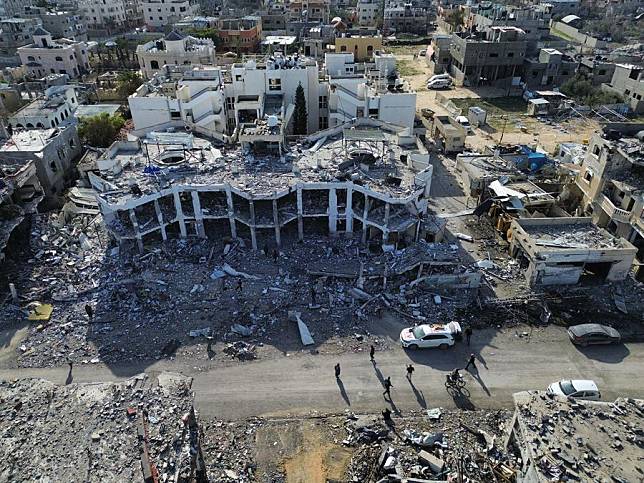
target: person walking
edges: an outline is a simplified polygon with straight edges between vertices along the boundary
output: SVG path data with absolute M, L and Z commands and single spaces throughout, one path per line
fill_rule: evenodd
M 384 381 L 383 386 L 384 384 L 385 389 L 383 392 L 383 396 L 385 396 L 385 395 L 390 398 L 391 398 L 391 396 L 390 391 L 393 386 L 391 382 L 391 378 L 389 377 L 387 377 Z
M 472 352 L 465 367 L 464 368 L 466 371 L 471 366 L 476 370 L 475 360 L 476 358 L 474 354 Z
M 470 346 L 470 342 L 472 335 L 473 332 L 471 327 L 469 325 L 467 328 L 466 326 L 464 333 L 466 338 L 466 342 L 468 346 Z
M 392 421 L 391 414 L 392 414 L 390 409 L 389 408 L 385 408 L 382 412 L 382 415 L 384 420 L 387 425 L 391 425 Z
M 240 277 L 237 281 L 237 283 L 236 288 L 238 292 L 242 292 L 243 287 L 242 285 L 242 281 Z
M 314 286 L 311 286 L 310 290 L 311 302 L 311 307 L 315 307 L 317 305 L 316 302 L 316 290 Z
M 407 375 L 408 376 L 406 376 L 409 381 L 411 381 L 413 373 L 415 370 L 414 366 L 411 364 L 409 364 L 406 369 Z
M 372 344 L 370 347 L 370 360 L 373 361 L 375 360 L 375 348 Z
M 87 304 L 85 306 L 85 310 L 87 315 L 90 320 L 90 322 L 93 318 L 93 310 L 91 305 Z
M 69 368 L 69 374 L 73 373 L 72 372 L 73 367 L 73 363 L 70 359 L 68 362 Z
M 338 362 L 335 366 L 335 375 L 336 379 L 339 379 L 340 377 L 341 372 L 341 368 L 339 363 Z

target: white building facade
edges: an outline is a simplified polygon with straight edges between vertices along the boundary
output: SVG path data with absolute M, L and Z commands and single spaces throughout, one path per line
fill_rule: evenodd
M 71 78 L 76 78 L 89 71 L 88 45 L 84 42 L 77 42 L 66 39 L 52 40 L 51 34 L 40 27 L 33 35 L 34 44 L 18 48 L 18 54 L 29 75 L 33 77 L 40 78 L 49 74 L 66 74 Z
M 143 19 L 146 25 L 155 29 L 163 29 L 166 25 L 171 25 L 185 17 L 198 14 L 199 8 L 197 4 L 187 0 L 144 0 L 141 4 Z

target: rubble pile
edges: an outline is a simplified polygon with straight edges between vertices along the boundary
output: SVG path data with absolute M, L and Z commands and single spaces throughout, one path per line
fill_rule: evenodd
M 0 481 L 74 481 L 101 482 L 144 481 L 146 474 L 154 474 L 160 482 L 189 480 L 183 478 L 190 475 L 190 453 L 198 453 L 198 439 L 190 441 L 187 419 L 193 402 L 189 378 L 169 373 L 162 373 L 157 381 L 152 381 L 144 374 L 119 383 L 73 384 L 61 386 L 39 379 L 26 379 L 10 382 L 0 382 L 0 433 L 2 441 L 0 448 Z
M 417 478 L 417 482 L 450 479 L 454 481 L 475 482 L 509 481 L 515 473 L 516 458 L 502 449 L 502 436 L 506 433 L 511 414 L 507 411 L 459 411 L 434 408 L 403 418 L 396 418 L 392 424 L 386 425 L 381 418 L 373 416 L 350 416 L 345 425 L 348 435 L 343 444 L 356 448 L 347 472 L 347 480 L 355 482 L 375 482 L 400 481 L 404 478 Z
M 641 457 L 644 444 L 641 423 L 644 413 L 644 401 L 620 398 L 611 403 L 584 401 L 554 396 L 541 392 L 523 392 L 514 395 L 517 411 L 517 431 L 513 432 L 511 442 L 519 448 L 525 460 L 530 462 L 545 479 L 551 481 L 579 480 L 584 481 L 638 481 L 642 478 Z

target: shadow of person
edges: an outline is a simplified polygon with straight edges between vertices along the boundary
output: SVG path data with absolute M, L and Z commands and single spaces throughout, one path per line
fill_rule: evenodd
M 346 403 L 346 404 L 350 406 L 351 405 L 350 400 L 347 393 L 344 385 L 341 379 L 340 377 L 336 378 L 336 382 L 339 388 L 342 397 Z
M 413 391 L 418 403 L 422 409 L 427 409 L 427 404 L 423 393 L 421 390 L 417 389 L 412 380 L 409 380 L 409 383 Z
M 465 388 L 458 389 L 448 390 L 448 392 L 452 398 L 454 403 L 457 408 L 464 410 L 475 410 L 476 406 L 472 402 L 470 399 L 470 395 L 469 391 Z
M 478 368 L 474 367 L 473 369 L 469 371 L 471 376 L 477 381 L 487 395 L 488 396 L 492 395 L 482 379 L 480 374 L 478 370 Z
M 476 356 L 477 361 L 480 361 L 484 368 L 487 370 L 488 368 L 487 364 L 485 359 L 481 353 L 477 353 Z
M 375 373 L 381 385 L 384 387 L 384 383 L 385 379 L 382 373 L 376 365 L 374 360 L 374 364 L 373 365 Z

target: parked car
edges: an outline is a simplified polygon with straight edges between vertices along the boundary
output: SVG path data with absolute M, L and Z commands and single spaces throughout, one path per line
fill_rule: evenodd
M 621 340 L 621 334 L 615 329 L 606 325 L 591 323 L 593 324 L 581 324 L 570 327 L 567 332 L 573 344 L 584 346 L 598 344 L 604 344 L 619 343 Z
M 451 322 L 447 324 L 424 324 L 408 328 L 401 330 L 400 339 L 403 348 L 414 349 L 439 347 L 437 348 L 446 349 L 455 344 L 456 340 L 461 339 L 461 325 L 457 322 Z
M 436 74 L 431 76 L 427 81 L 428 83 L 441 79 L 446 80 L 450 80 L 451 82 L 451 78 L 449 74 L 445 73 L 441 74 Z
M 601 398 L 601 394 L 595 382 L 591 380 L 564 380 L 554 383 L 549 386 L 546 391 L 548 394 L 559 395 L 581 399 L 590 400 L 598 400 Z
M 459 124 L 463 126 L 468 134 L 472 132 L 471 124 L 470 124 L 469 120 L 466 116 L 460 115 L 455 118 L 455 119 Z
M 432 81 L 428 82 L 427 87 L 429 89 L 442 89 L 450 87 L 452 85 L 452 81 L 449 79 L 437 79 Z

